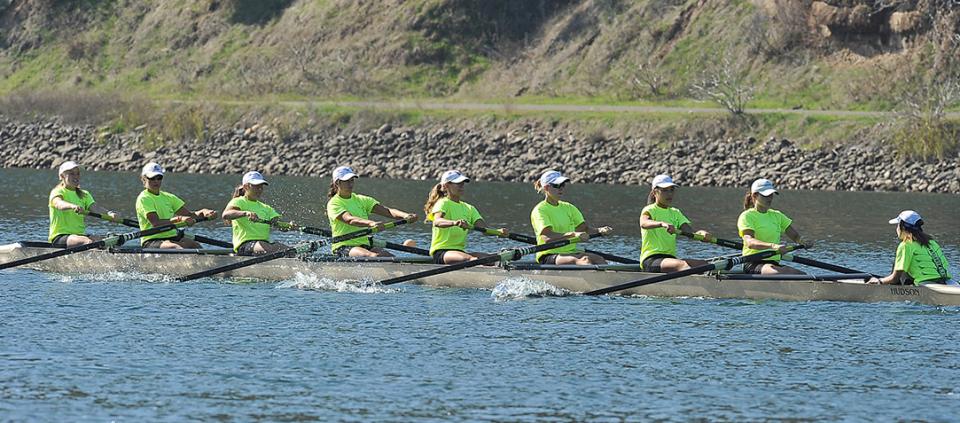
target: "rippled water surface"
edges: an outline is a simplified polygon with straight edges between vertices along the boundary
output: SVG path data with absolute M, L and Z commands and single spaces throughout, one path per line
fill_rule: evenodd
M 443 289 L 405 285 L 364 288 L 305 275 L 275 284 L 211 279 L 179 284 L 157 275 L 114 274 L 83 276 L 6 269 L 0 273 L 0 419 L 19 421 L 81 420 L 160 421 L 499 420 L 764 420 L 955 421 L 960 389 L 960 360 L 956 355 L 960 309 L 901 303 L 871 304 L 737 300 L 588 297 L 567 294 L 534 281 L 508 280 L 494 291 Z M 809 192 L 784 192 L 775 205 L 793 217 L 802 233 L 820 242 L 807 256 L 881 274 L 889 269 L 896 240 L 885 221 L 904 208 L 915 208 L 928 219 L 927 229 L 940 239 L 957 274 L 960 261 L 960 198 L 942 195 Z M 635 187 L 572 185 L 569 195 L 591 222 L 614 225 L 619 236 L 603 239 L 591 247 L 625 255 L 634 254 L 639 235 L 635 222 L 647 190 Z M 1 243 L 46 237 L 46 197 L 55 180 L 52 172 L 0 169 L 0 177 L 8 183 L 0 210 Z M 538 199 L 528 185 L 471 182 L 468 196 L 490 223 L 529 233 L 528 212 Z M 327 179 L 270 177 L 269 202 L 295 221 L 321 226 Z M 682 188 L 677 203 L 699 225 L 731 239 L 741 194 L 738 190 Z M 164 184 L 193 206 L 221 209 L 237 176 L 171 175 Z M 84 173 L 84 185 L 102 205 L 133 215 L 132 201 L 139 189 L 135 174 Z M 419 209 L 430 182 L 361 180 L 357 189 L 403 209 Z M 414 225 L 387 234 L 387 240 L 416 239 L 423 247 L 430 242 L 426 226 Z M 705 257 L 729 252 L 683 241 L 681 254 Z M 508 244 L 472 237 L 472 248 L 492 250 Z M 211 225 L 198 232 L 228 239 L 228 228 Z M 125 230 L 92 222 L 91 233 Z

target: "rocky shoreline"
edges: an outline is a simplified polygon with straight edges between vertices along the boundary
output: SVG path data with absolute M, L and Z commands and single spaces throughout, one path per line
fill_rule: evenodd
M 0 118 L 0 167 L 51 169 L 64 160 L 74 160 L 91 170 L 137 171 L 147 161 L 157 161 L 170 171 L 198 173 L 240 173 L 253 168 L 265 173 L 327 177 L 336 165 L 349 164 L 368 177 L 435 179 L 444 169 L 457 168 L 476 179 L 530 183 L 546 168 L 558 169 L 571 176 L 575 182 L 646 185 L 656 173 L 668 173 L 686 186 L 746 187 L 756 177 L 768 177 L 784 188 L 795 189 L 960 193 L 960 156 L 932 163 L 898 161 L 894 154 L 878 146 L 844 146 L 828 149 L 804 149 L 787 140 L 724 139 L 680 140 L 662 146 L 639 138 L 601 139 L 597 137 L 580 138 L 567 130 L 527 125 L 516 128 L 453 128 L 442 124 L 396 128 L 386 125 L 372 131 L 349 133 L 338 131 L 294 134 L 282 139 L 268 127 L 256 127 L 212 132 L 205 140 L 164 145 L 156 149 L 144 149 L 141 134 L 103 135 L 93 126 L 66 125 L 51 121 L 21 123 Z

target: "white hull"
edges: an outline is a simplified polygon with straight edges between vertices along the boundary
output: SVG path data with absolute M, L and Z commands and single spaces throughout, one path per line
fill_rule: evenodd
M 715 275 L 695 275 L 621 291 L 617 294 L 669 297 L 691 297 L 769 299 L 802 301 L 819 300 L 865 302 L 893 302 L 908 301 L 933 305 L 960 305 L 960 287 L 940 285 L 912 286 L 866 285 L 861 281 L 771 280 L 734 280 Z M 221 254 L 178 254 L 146 252 L 117 253 L 100 250 L 93 250 L 43 261 L 26 266 L 33 269 L 70 274 L 85 273 L 130 272 L 182 276 L 250 258 Z M 593 268 L 582 270 L 552 269 L 548 266 L 526 266 L 530 268 L 475 267 L 429 277 L 411 283 L 442 287 L 492 289 L 505 279 L 520 278 L 543 281 L 558 288 L 580 293 L 652 276 L 654 274 L 622 270 L 631 266 L 613 266 L 609 269 L 598 270 Z M 438 267 L 432 264 L 379 261 L 360 262 L 312 261 L 293 258 L 283 258 L 221 274 L 219 277 L 238 277 L 265 280 L 292 280 L 298 273 L 336 280 L 353 280 L 376 281 Z M 17 243 L 0 246 L 0 263 L 7 262 L 56 250 Z

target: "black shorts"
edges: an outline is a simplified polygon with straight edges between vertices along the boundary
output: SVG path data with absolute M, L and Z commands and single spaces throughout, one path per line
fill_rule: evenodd
M 254 249 L 257 242 L 262 242 L 269 243 L 265 240 L 249 240 L 242 243 L 236 250 L 238 255 L 254 255 Z
M 537 259 L 538 263 L 548 265 L 555 265 L 557 260 L 558 254 L 548 254 L 542 256 Z
M 178 232 L 177 236 L 167 238 L 157 239 L 153 239 L 145 241 L 141 244 L 141 248 L 162 248 L 161 246 L 163 241 L 179 241 L 183 239 L 183 232 Z
M 449 251 L 455 251 L 464 252 L 463 250 L 451 249 L 441 249 L 435 251 L 432 255 L 434 264 L 446 264 L 443 259 L 444 254 Z
M 667 254 L 655 254 L 645 258 L 641 264 L 641 269 L 646 272 L 659 273 L 663 273 L 661 266 L 663 259 L 670 258 L 675 258 L 677 257 Z
M 51 243 L 53 247 L 62 248 L 67 248 L 67 238 L 72 234 L 61 234 L 54 237 Z
M 767 264 L 771 264 L 779 266 L 781 262 L 777 261 L 763 260 L 762 261 L 752 262 L 747 262 L 743 263 L 743 269 L 744 273 L 751 274 L 760 274 L 762 270 L 763 265 Z

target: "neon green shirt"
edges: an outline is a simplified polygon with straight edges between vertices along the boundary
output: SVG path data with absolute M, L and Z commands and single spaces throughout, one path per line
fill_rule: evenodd
M 427 219 L 433 222 L 435 213 L 442 213 L 444 219 L 453 220 L 464 220 L 472 226 L 477 221 L 483 219 L 475 207 L 465 202 L 457 202 L 445 197 L 438 200 L 431 209 L 431 212 Z M 433 226 L 432 231 L 432 239 L 430 251 L 431 256 L 436 250 L 465 250 L 468 232 L 468 230 L 455 226 L 444 228 Z
M 53 206 L 53 202 L 54 198 L 59 197 L 65 201 L 72 204 L 82 206 L 87 212 L 95 201 L 88 191 L 78 188 L 83 194 L 83 199 L 77 195 L 77 191 L 69 189 L 61 185 L 57 185 L 50 193 L 48 203 L 50 223 L 48 241 L 52 242 L 57 236 L 66 234 L 71 235 L 86 235 L 85 229 L 84 216 L 72 210 L 59 210 Z
M 347 211 L 353 216 L 358 217 L 363 219 L 367 219 L 375 206 L 379 204 L 377 200 L 371 197 L 352 193 L 350 198 L 344 198 L 339 195 L 335 195 L 331 197 L 327 204 L 327 215 L 330 223 L 332 234 L 334 237 L 359 231 L 368 228 L 349 225 L 337 218 Z M 330 250 L 334 251 L 343 246 L 369 246 L 370 244 L 368 237 L 364 236 L 333 244 Z
M 915 285 L 920 285 L 926 281 L 951 278 L 948 263 L 940 247 L 935 240 L 930 240 L 928 247 L 923 247 L 920 243 L 912 241 L 903 241 L 897 246 L 894 270 L 904 271 L 913 279 Z
M 652 255 L 659 254 L 664 254 L 676 257 L 676 241 L 677 235 L 668 233 L 665 228 L 645 229 L 641 228 L 641 237 L 642 235 L 640 260 L 642 264 L 644 259 Z M 647 214 L 653 220 L 668 223 L 679 229 L 683 224 L 691 223 L 676 207 L 663 208 L 654 203 L 644 207 L 641 212 L 641 215 Z
M 136 212 L 140 230 L 146 230 L 154 227 L 147 218 L 147 214 L 152 212 L 157 214 L 158 219 L 164 220 L 168 220 L 175 216 L 176 211 L 183 207 L 185 203 L 175 195 L 162 191 L 157 196 L 144 189 L 138 196 L 136 200 Z M 176 228 L 171 230 L 148 236 L 141 237 L 141 246 L 147 241 L 153 239 L 163 239 L 175 237 L 178 234 Z
M 581 212 L 573 205 L 567 202 L 559 201 L 557 206 L 553 206 L 545 200 L 537 204 L 531 213 L 531 223 L 534 229 L 534 235 L 537 239 L 537 244 L 541 245 L 545 243 L 540 236 L 541 232 L 544 228 L 550 227 L 554 232 L 563 233 L 575 231 L 576 227 L 585 222 Z M 539 252 L 535 255 L 538 261 L 543 255 L 554 254 L 572 253 L 577 251 L 577 246 L 574 242 L 565 246 Z
M 245 217 L 231 220 L 232 232 L 232 241 L 235 252 L 244 242 L 251 241 L 270 241 L 271 226 L 267 222 L 275 218 L 280 216 L 272 207 L 259 201 L 252 201 L 242 196 L 233 198 L 228 204 L 227 208 L 235 207 L 242 211 L 250 211 L 255 212 L 260 221 L 258 222 L 251 222 L 249 218 Z
M 759 212 L 754 207 L 741 213 L 737 222 L 739 236 L 743 237 L 744 230 L 753 230 L 755 239 L 764 242 L 778 244 L 780 243 L 781 235 L 791 224 L 792 220 L 778 210 L 769 209 L 764 213 Z M 748 255 L 757 253 L 768 250 L 756 250 L 747 248 L 746 243 L 742 250 L 742 255 Z M 780 255 L 775 255 L 765 260 L 776 261 L 780 261 Z

